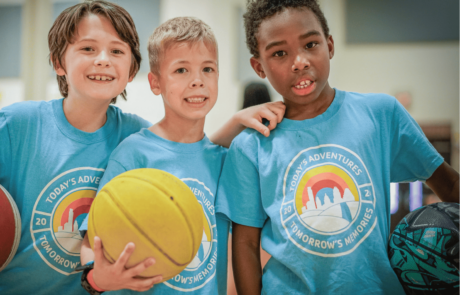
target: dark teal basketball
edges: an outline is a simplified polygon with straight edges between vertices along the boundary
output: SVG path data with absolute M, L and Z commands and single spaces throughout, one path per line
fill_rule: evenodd
M 460 205 L 456 203 L 437 203 L 422 207 L 406 215 L 396 227 L 389 241 L 388 253 L 391 265 L 408 295 L 415 294 L 459 294 L 459 213 Z

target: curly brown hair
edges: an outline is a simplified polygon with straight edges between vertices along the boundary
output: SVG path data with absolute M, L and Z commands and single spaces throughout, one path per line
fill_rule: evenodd
M 132 55 L 131 60 L 130 76 L 135 76 L 140 68 L 141 56 L 139 49 L 139 39 L 134 22 L 128 12 L 123 8 L 113 3 L 101 0 L 87 1 L 77 4 L 66 9 L 58 16 L 50 30 L 48 36 L 48 43 L 50 52 L 49 59 L 55 69 L 57 64 L 63 65 L 62 60 L 68 45 L 72 43 L 77 28 L 79 23 L 82 19 L 90 14 L 99 15 L 107 18 L 111 23 L 121 39 L 130 46 Z M 65 76 L 61 76 L 57 75 L 57 80 L 60 92 L 63 97 L 68 97 L 68 85 Z M 126 100 L 127 94 L 126 89 L 120 95 Z M 111 103 L 116 103 L 116 96 L 111 101 Z
M 261 23 L 266 19 L 282 11 L 287 8 L 309 8 L 316 16 L 321 25 L 324 34 L 326 38 L 329 36 L 329 28 L 326 20 L 316 0 L 248 0 L 247 5 L 247 11 L 243 16 L 246 35 L 246 40 L 247 46 L 250 52 L 255 58 L 259 57 L 257 34 Z

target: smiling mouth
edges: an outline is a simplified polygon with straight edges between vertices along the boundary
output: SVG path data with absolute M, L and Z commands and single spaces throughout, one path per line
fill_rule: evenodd
M 111 81 L 115 79 L 115 78 L 110 76 L 104 75 L 90 75 L 87 77 L 91 80 L 104 81 Z
M 301 89 L 306 88 L 312 84 L 313 82 L 309 80 L 306 80 L 302 81 L 296 85 L 294 87 L 298 89 Z
M 203 102 L 208 98 L 204 97 L 188 97 L 190 98 L 185 98 L 186 101 L 190 103 L 201 103 Z

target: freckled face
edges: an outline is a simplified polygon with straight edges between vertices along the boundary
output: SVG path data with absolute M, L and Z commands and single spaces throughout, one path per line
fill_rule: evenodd
M 276 91 L 282 95 L 289 109 L 289 104 L 299 105 L 318 104 L 330 97 L 334 92 L 328 83 L 328 79 L 330 67 L 330 61 L 334 52 L 333 40 L 331 36 L 325 37 L 320 23 L 314 13 L 308 9 L 295 9 L 289 8 L 263 21 L 260 26 L 257 36 L 260 58 L 251 58 L 251 64 L 256 72 L 263 78 L 267 77 Z
M 81 20 L 77 27 L 75 37 L 72 43 L 68 45 L 63 58 L 63 67 L 58 65 L 56 68 L 56 74 L 66 77 L 69 89 L 69 99 L 77 98 L 109 101 L 121 93 L 129 82 L 134 78 L 129 75 L 131 64 L 131 49 L 129 45 L 120 39 L 118 34 L 108 19 L 104 17 L 91 14 Z

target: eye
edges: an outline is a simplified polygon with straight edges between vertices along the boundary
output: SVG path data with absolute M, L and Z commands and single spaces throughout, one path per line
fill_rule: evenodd
M 275 52 L 274 52 L 272 56 L 279 57 L 283 56 L 287 54 L 285 51 L 277 51 Z
M 213 72 L 215 70 L 213 68 L 209 67 L 205 67 L 203 70 L 204 72 L 209 73 Z
M 181 74 L 185 73 L 188 71 L 184 68 L 180 68 L 178 69 L 174 72 Z
M 84 47 L 80 50 L 89 52 L 91 51 L 94 51 L 93 48 L 89 47 Z
M 118 49 L 114 49 L 113 51 L 112 49 L 112 53 L 117 54 L 123 54 L 123 51 L 122 51 Z
M 318 44 L 318 42 L 310 42 L 306 44 L 306 48 L 309 49 L 316 47 Z

